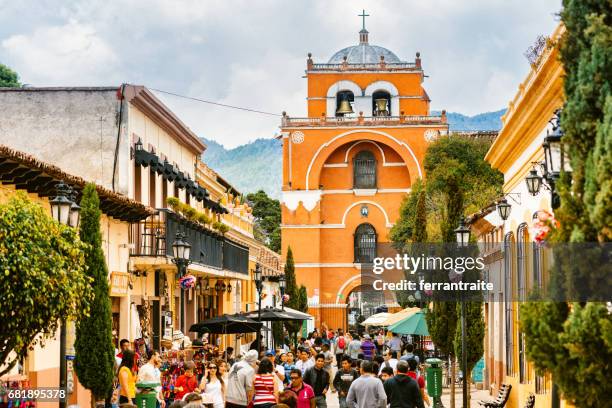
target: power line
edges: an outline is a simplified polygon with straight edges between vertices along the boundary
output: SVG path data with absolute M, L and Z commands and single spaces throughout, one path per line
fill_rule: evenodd
M 206 100 L 202 99 L 179 94 L 154 88 L 149 88 L 151 90 L 170 95 L 186 99 L 188 99 L 204 103 L 218 106 L 228 108 L 246 111 L 250 112 L 255 113 L 263 114 L 277 117 L 281 117 L 282 115 L 269 112 L 262 111 L 254 109 L 225 104 L 220 103 Z

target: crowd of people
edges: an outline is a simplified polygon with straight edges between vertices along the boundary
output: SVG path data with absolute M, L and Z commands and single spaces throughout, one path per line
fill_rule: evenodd
M 117 356 L 118 367 L 116 392 L 121 408 L 132 408 L 140 383 L 154 383 L 158 408 L 272 408 L 326 408 L 330 393 L 337 393 L 340 408 L 401 408 L 424 407 L 430 404 L 425 388 L 425 378 L 413 346 L 395 334 L 381 331 L 361 335 L 324 329 L 314 331 L 306 338 L 301 338 L 295 347 L 284 345 L 273 350 L 256 346 L 235 356 L 230 346 L 221 354 L 200 354 L 189 359 L 187 354 L 175 355 L 173 365 L 157 351 L 149 350 L 145 359 L 130 348 L 130 342 L 121 341 L 121 349 Z

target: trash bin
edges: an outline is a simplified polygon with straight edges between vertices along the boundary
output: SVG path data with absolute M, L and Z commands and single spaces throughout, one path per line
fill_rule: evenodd
M 438 397 L 442 395 L 442 360 L 435 358 L 431 358 L 426 360 L 426 364 L 429 366 L 426 368 L 427 390 L 428 394 L 433 397 Z
M 443 361 L 437 358 L 430 358 L 426 360 L 427 367 L 426 370 L 426 378 L 427 392 L 429 396 L 433 398 L 433 408 L 443 407 L 441 400 L 442 392 L 442 365 Z
M 154 389 L 162 384 L 156 383 L 137 383 L 136 386 L 140 391 L 136 394 L 135 399 L 135 403 L 138 408 L 156 408 L 157 404 L 157 391 Z

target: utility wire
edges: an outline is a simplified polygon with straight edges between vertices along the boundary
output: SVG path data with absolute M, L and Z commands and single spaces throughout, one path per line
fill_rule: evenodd
M 200 102 L 218 106 L 245 111 L 273 116 L 277 117 L 281 117 L 282 115 L 269 112 L 262 111 L 254 109 L 225 104 L 220 103 L 193 97 L 182 95 L 154 88 L 149 88 L 151 90 L 170 95 L 186 99 L 188 99 Z

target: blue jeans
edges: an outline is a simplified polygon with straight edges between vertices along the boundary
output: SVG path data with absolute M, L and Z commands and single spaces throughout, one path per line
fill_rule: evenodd
M 326 399 L 327 398 L 323 395 L 319 396 L 315 396 L 315 402 L 317 403 L 314 405 L 318 408 L 327 408 Z
M 346 397 L 339 397 L 339 408 L 349 408 L 347 403 L 346 401 Z

